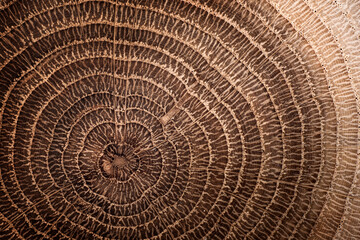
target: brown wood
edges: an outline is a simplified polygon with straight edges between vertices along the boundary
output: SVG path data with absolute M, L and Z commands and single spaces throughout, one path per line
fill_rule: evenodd
M 360 110 L 360 2 L 355 0 L 211 0 L 207 1 L 177 0 L 89 0 L 3 0 L 0 6 L 0 239 L 297 239 L 360 239 Z

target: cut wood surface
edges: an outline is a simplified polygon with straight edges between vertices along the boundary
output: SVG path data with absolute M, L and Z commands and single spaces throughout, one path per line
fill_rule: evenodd
M 182 0 L 37 0 L 1 0 L 0 8 L 0 239 L 292 239 L 360 239 L 360 1 L 354 0 Z

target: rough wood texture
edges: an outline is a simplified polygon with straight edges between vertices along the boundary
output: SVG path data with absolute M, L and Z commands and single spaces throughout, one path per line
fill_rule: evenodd
M 360 29 L 360 2 L 356 0 L 218 0 L 211 1 L 173 0 L 90 1 L 78 0 L 6 0 L 0 2 L 0 174 L 0 239 L 245 239 L 360 239 L 360 165 L 359 161 Z

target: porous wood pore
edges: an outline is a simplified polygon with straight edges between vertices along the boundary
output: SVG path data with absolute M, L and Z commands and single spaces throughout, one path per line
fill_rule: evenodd
M 360 84 L 360 2 L 356 0 L 224 0 L 203 1 L 191 0 L 103 0 L 2 0 L 0 7 L 0 239 L 273 239 L 360 239 L 359 98 Z

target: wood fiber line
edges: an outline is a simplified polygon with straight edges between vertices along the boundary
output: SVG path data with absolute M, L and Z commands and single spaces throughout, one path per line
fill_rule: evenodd
M 359 19 L 360 6 L 356 1 L 304 0 L 173 0 L 79 0 L 29 1 L 16 0 L 0 2 L 0 239 L 21 239 L 356 239 L 360 238 L 359 145 L 360 124 L 359 83 L 360 60 Z

